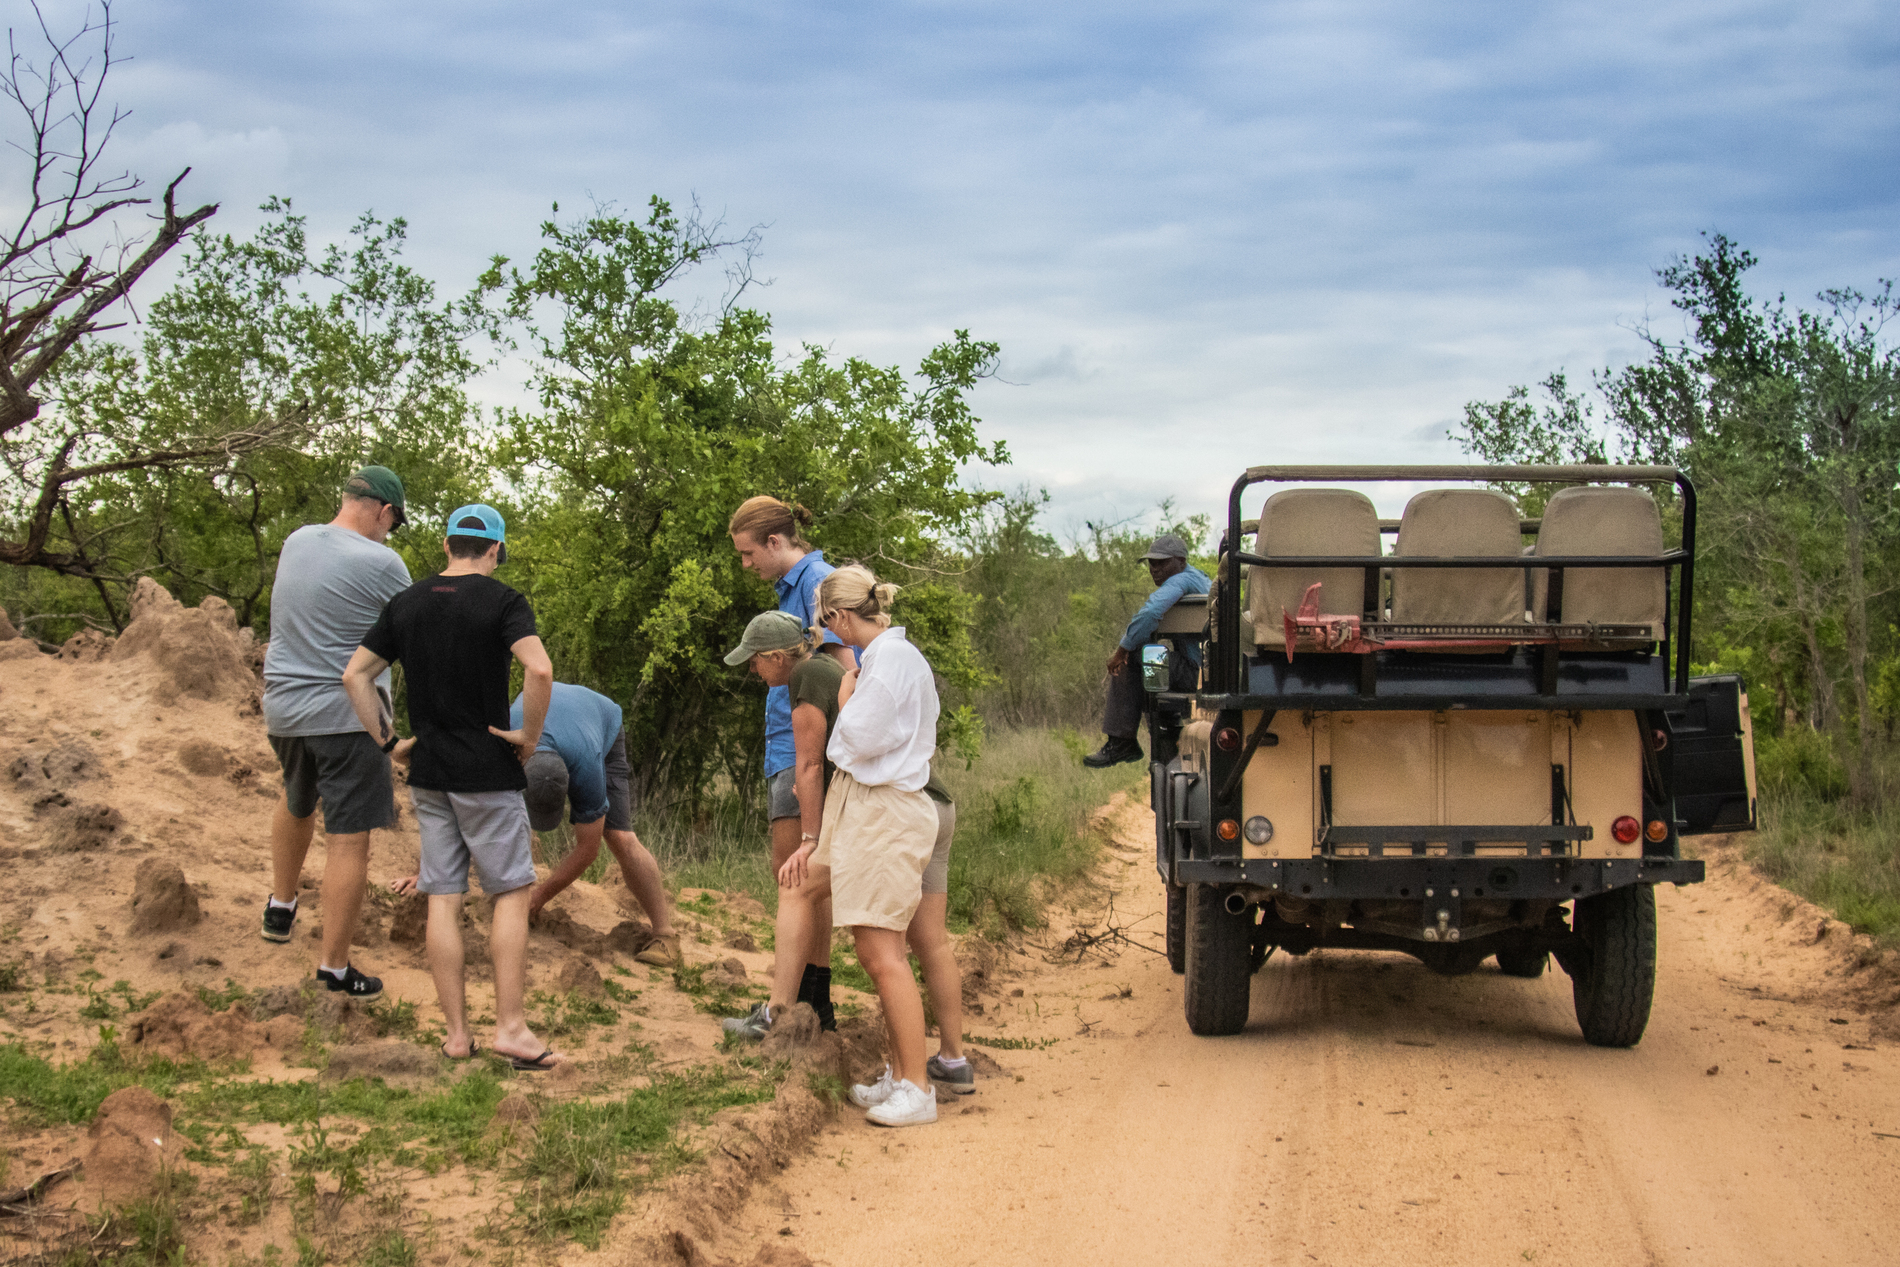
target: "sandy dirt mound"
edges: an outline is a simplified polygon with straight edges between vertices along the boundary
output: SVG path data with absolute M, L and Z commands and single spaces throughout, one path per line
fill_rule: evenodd
M 177 863 L 163 858 L 150 858 L 140 863 L 134 875 L 134 889 L 131 901 L 132 916 L 129 930 L 135 934 L 169 933 L 189 928 L 202 921 L 203 915 L 197 898 Z
M 208 1061 L 250 1057 L 260 1048 L 271 1044 L 265 1028 L 252 1022 L 242 1004 L 234 1004 L 223 1012 L 213 1013 L 195 996 L 173 991 L 146 1010 L 132 1023 L 131 1038 L 145 1053 L 179 1059 L 194 1057 Z
M 172 1129 L 172 1105 L 142 1087 L 125 1087 L 107 1096 L 88 1130 L 81 1155 L 84 1182 L 74 1204 L 83 1209 L 102 1202 L 108 1206 L 125 1205 L 154 1193 L 162 1179 L 162 1171 L 179 1166 L 187 1142 Z
M 109 658 L 116 663 L 144 659 L 152 669 L 149 696 L 157 704 L 176 704 L 181 697 L 207 701 L 232 701 L 254 708 L 259 695 L 257 679 L 249 662 L 251 639 L 240 635 L 232 608 L 222 598 L 206 597 L 196 609 L 185 607 L 149 577 L 141 579 L 130 600 L 131 620 L 124 633 L 110 649 Z

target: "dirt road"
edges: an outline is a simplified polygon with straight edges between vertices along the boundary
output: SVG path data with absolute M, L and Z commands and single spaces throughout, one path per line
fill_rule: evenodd
M 1802 906 L 1733 865 L 1714 865 L 1710 884 L 1659 891 L 1662 969 L 1649 1033 L 1634 1051 L 1599 1050 L 1582 1044 L 1562 972 L 1525 982 L 1486 968 L 1465 978 L 1439 978 L 1399 955 L 1339 952 L 1273 958 L 1254 979 L 1250 1027 L 1235 1039 L 1194 1039 L 1181 1021 L 1180 982 L 1157 955 L 1128 948 L 1112 962 L 1049 964 L 1033 949 L 967 1029 L 974 1034 L 1057 1041 L 1040 1050 L 992 1050 L 1002 1069 L 930 1127 L 880 1132 L 847 1108 L 810 1154 L 758 1191 L 732 1230 L 734 1243 L 787 1243 L 834 1267 L 881 1264 L 1807 1264 L 1900 1262 L 1900 1059 L 1854 1010 L 1819 1003 L 1842 959 Z M 1115 819 L 1115 921 L 1158 931 L 1160 890 L 1149 862 L 1146 808 L 1126 806 Z M 1106 890 L 1081 907 L 1076 925 L 1101 927 Z

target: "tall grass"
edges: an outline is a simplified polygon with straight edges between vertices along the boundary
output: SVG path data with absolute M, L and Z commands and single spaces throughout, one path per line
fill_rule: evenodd
M 1138 789 L 1145 772 L 1135 764 L 1094 772 L 1080 765 L 1085 742 L 1072 731 L 1031 728 L 993 733 L 970 769 L 953 760 L 939 761 L 938 772 L 957 804 L 958 818 L 950 865 L 950 914 L 959 931 L 975 926 L 992 935 L 1040 924 L 1040 880 L 1063 882 L 1083 874 L 1095 861 L 1097 844 L 1086 835 L 1087 815 L 1116 791 Z M 762 807 L 742 806 L 724 797 L 702 818 L 648 816 L 636 821 L 637 834 L 658 859 L 669 886 L 746 892 L 775 911 L 778 891 L 770 868 L 769 828 Z
M 1825 737 L 1805 727 L 1790 726 L 1783 735 L 1757 741 L 1759 788 L 1759 831 L 1742 839 L 1745 856 L 1768 877 L 1835 913 L 1836 917 L 1887 945 L 1900 945 L 1900 751 L 1885 749 L 1876 760 L 1876 794 L 1870 807 L 1855 807 L 1846 797 L 1846 776 L 1841 756 Z

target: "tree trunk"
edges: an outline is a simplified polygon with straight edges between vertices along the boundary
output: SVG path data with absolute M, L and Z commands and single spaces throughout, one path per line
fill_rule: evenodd
M 1845 580 L 1844 641 L 1856 712 L 1857 753 L 1849 771 L 1850 796 L 1857 806 L 1867 807 L 1874 795 L 1873 761 L 1874 719 L 1867 672 L 1868 646 L 1867 615 L 1867 588 L 1863 556 L 1865 532 L 1859 490 L 1850 468 L 1846 470 L 1839 484 L 1845 531 Z

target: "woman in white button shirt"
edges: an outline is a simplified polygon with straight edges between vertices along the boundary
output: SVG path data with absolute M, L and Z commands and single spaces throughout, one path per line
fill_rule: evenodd
M 820 620 L 845 643 L 863 650 L 858 670 L 845 674 L 827 755 L 837 769 L 826 796 L 820 838 L 809 858 L 813 881 L 828 868 L 835 925 L 852 928 L 859 960 L 878 988 L 892 1047 L 892 1066 L 877 1083 L 852 1087 L 851 1097 L 877 1125 L 902 1126 L 934 1122 L 938 1113 L 927 1070 L 924 1005 L 910 966 L 905 933 L 922 899 L 922 877 L 938 836 L 938 811 L 923 789 L 929 780 L 939 708 L 931 667 L 898 626 L 892 628 L 887 610 L 897 587 L 880 583 L 862 565 L 849 565 L 824 578 L 817 591 Z

